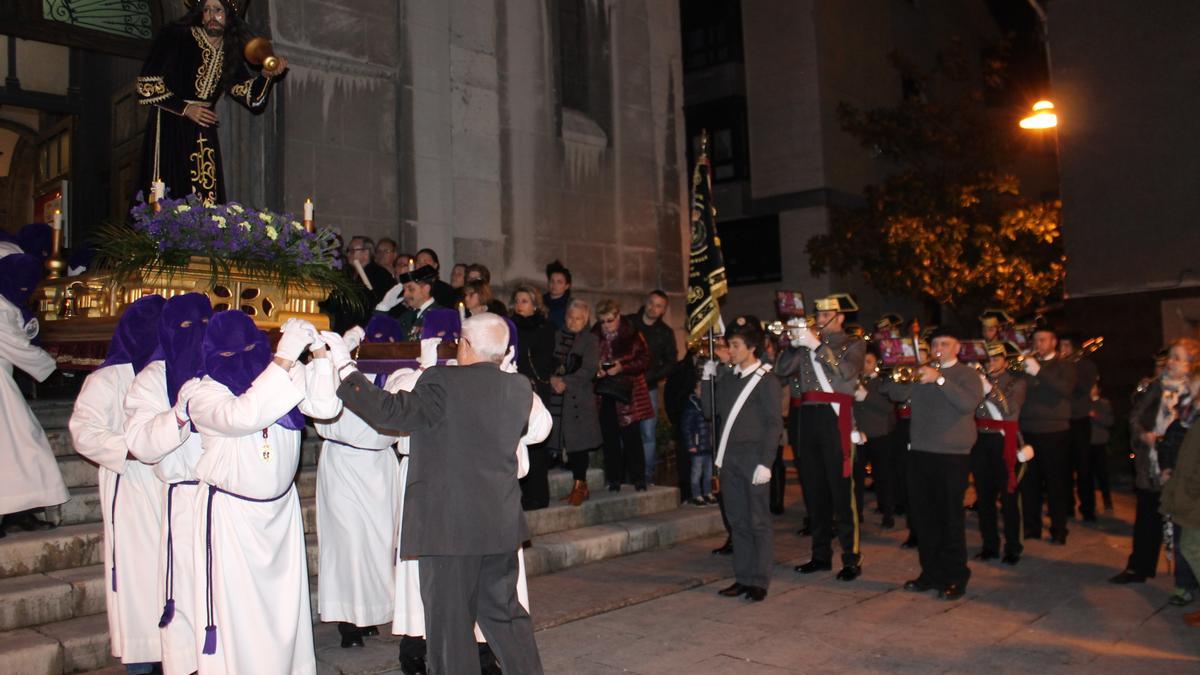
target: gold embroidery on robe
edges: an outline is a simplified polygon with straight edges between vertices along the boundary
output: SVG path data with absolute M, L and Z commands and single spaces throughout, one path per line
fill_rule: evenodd
M 190 172 L 190 178 L 194 192 L 203 198 L 207 206 L 215 203 L 216 171 L 216 164 L 214 158 L 214 148 L 206 146 L 207 139 L 202 134 L 197 137 L 197 150 L 189 155 L 189 159 L 194 165 Z
M 221 76 L 223 67 L 223 52 L 220 47 L 215 47 L 209 42 L 203 29 L 199 27 L 192 27 L 192 33 L 202 53 L 202 62 L 197 72 L 195 86 L 197 97 L 203 100 L 209 99 L 215 92 Z
M 139 96 L 138 103 L 142 105 L 148 105 L 160 102 L 168 98 L 172 95 L 167 89 L 161 76 L 139 76 L 136 80 L 136 89 Z

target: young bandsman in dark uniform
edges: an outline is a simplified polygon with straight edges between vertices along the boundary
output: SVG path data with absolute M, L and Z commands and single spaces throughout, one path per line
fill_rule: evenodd
M 868 346 L 864 359 L 863 375 L 855 395 L 854 413 L 857 429 L 867 438 L 861 448 L 863 457 L 856 458 L 856 471 L 868 461 L 871 463 L 877 503 L 882 516 L 882 529 L 894 528 L 894 503 L 895 481 L 902 478 L 891 473 L 893 444 L 891 435 L 896 425 L 895 405 L 887 396 L 884 390 L 889 383 L 879 376 L 879 350 L 873 346 Z M 856 486 L 857 508 L 861 516 L 863 510 L 863 491 L 861 484 Z
M 1049 509 L 1051 543 L 1065 546 L 1067 535 L 1066 521 L 1072 499 L 1072 472 L 1069 425 L 1071 398 L 1077 376 L 1075 366 L 1057 357 L 1057 337 L 1053 329 L 1043 326 L 1036 329 L 1033 336 L 1034 354 L 1024 359 L 1024 366 L 1029 377 L 1026 400 L 1019 417 L 1021 430 L 1026 442 L 1033 446 L 1036 453 L 1021 487 L 1025 539 L 1040 538 L 1042 530 L 1042 505 L 1043 485 Z

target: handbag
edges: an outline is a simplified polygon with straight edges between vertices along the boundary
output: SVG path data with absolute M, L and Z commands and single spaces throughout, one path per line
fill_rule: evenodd
M 628 377 L 620 375 L 606 376 L 595 381 L 594 389 L 596 394 L 600 396 L 609 398 L 621 404 L 630 404 L 633 399 L 633 382 Z

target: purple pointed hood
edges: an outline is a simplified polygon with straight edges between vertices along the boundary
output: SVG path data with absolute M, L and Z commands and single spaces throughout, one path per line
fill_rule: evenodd
M 106 358 L 99 368 L 129 363 L 136 374 L 147 364 L 158 347 L 157 325 L 165 302 L 161 295 L 155 294 L 142 297 L 129 305 L 120 318 L 110 342 Z
M 168 400 L 173 407 L 176 403 L 179 390 L 187 380 L 205 375 L 203 344 L 206 331 L 212 312 L 210 300 L 206 295 L 199 293 L 186 293 L 168 299 L 164 306 L 158 328 L 159 348 L 154 357 L 165 361 Z
M 40 281 L 42 276 L 42 262 L 34 256 L 26 254 L 11 254 L 0 258 L 0 295 L 7 299 L 21 311 L 26 323 L 35 316 L 29 305 L 29 299 Z
M 266 334 L 257 327 L 249 316 L 239 310 L 227 310 L 215 313 L 211 318 L 203 340 L 204 364 L 207 375 L 228 388 L 236 396 L 243 394 L 253 382 L 271 363 L 273 356 Z M 304 416 L 296 407 L 275 422 L 286 428 L 300 431 L 304 426 Z
M 43 261 L 50 256 L 52 244 L 52 236 L 53 228 L 45 223 L 31 223 L 22 227 L 17 237 L 22 248 L 26 253 L 34 256 Z

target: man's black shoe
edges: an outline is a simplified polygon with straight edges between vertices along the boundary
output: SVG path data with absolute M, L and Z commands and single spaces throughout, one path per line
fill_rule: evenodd
M 764 600 L 767 594 L 767 590 L 764 588 L 753 586 L 747 586 L 745 592 L 745 597 L 750 600 L 756 602 L 760 602 Z
M 400 664 L 401 672 L 405 675 L 426 675 L 427 671 L 425 659 L 421 657 L 409 656 L 400 658 Z
M 358 647 L 364 646 L 363 635 L 362 630 L 353 624 L 346 622 L 339 622 L 338 627 L 339 633 L 341 637 L 341 648 Z
M 986 549 L 982 550 L 974 556 L 975 559 L 983 561 L 993 560 L 999 557 L 999 555 L 997 552 Z
M 1060 536 L 1055 536 L 1050 538 L 1049 543 L 1053 545 L 1065 546 L 1067 542 L 1067 538 L 1064 534 Z
M 895 520 L 893 516 L 885 516 L 882 520 L 881 524 L 881 528 L 886 530 L 895 528 Z
M 1041 532 L 1039 531 L 1037 532 L 1026 532 L 1023 538 L 1026 540 L 1039 540 L 1041 537 Z
M 1003 564 L 1011 565 L 1016 566 L 1020 561 L 1021 555 L 1017 553 L 1006 553 L 1002 559 Z
M 941 600 L 952 601 L 957 600 L 963 597 L 965 593 L 965 589 L 956 584 L 951 584 L 940 591 L 937 598 Z
M 1118 584 L 1122 585 L 1132 583 L 1143 583 L 1146 581 L 1146 577 L 1129 570 L 1125 570 L 1109 579 L 1110 583 Z
M 731 585 L 718 591 L 719 595 L 727 597 L 735 597 L 740 595 L 747 591 L 750 587 L 736 582 Z
M 727 538 L 723 545 L 717 548 L 712 550 L 712 554 L 717 555 L 730 555 L 733 551 L 732 539 L 728 537 Z
M 832 571 L 832 563 L 829 561 L 822 561 L 812 560 L 808 562 L 794 567 L 794 571 L 795 571 L 801 574 L 809 574 L 821 571 Z
M 857 579 L 862 573 L 862 569 L 861 565 L 845 565 L 838 573 L 836 576 L 837 580 L 847 582 Z
M 912 580 L 906 581 L 903 587 L 904 591 L 915 592 L 924 592 L 935 588 L 932 584 L 922 579 L 918 578 Z

